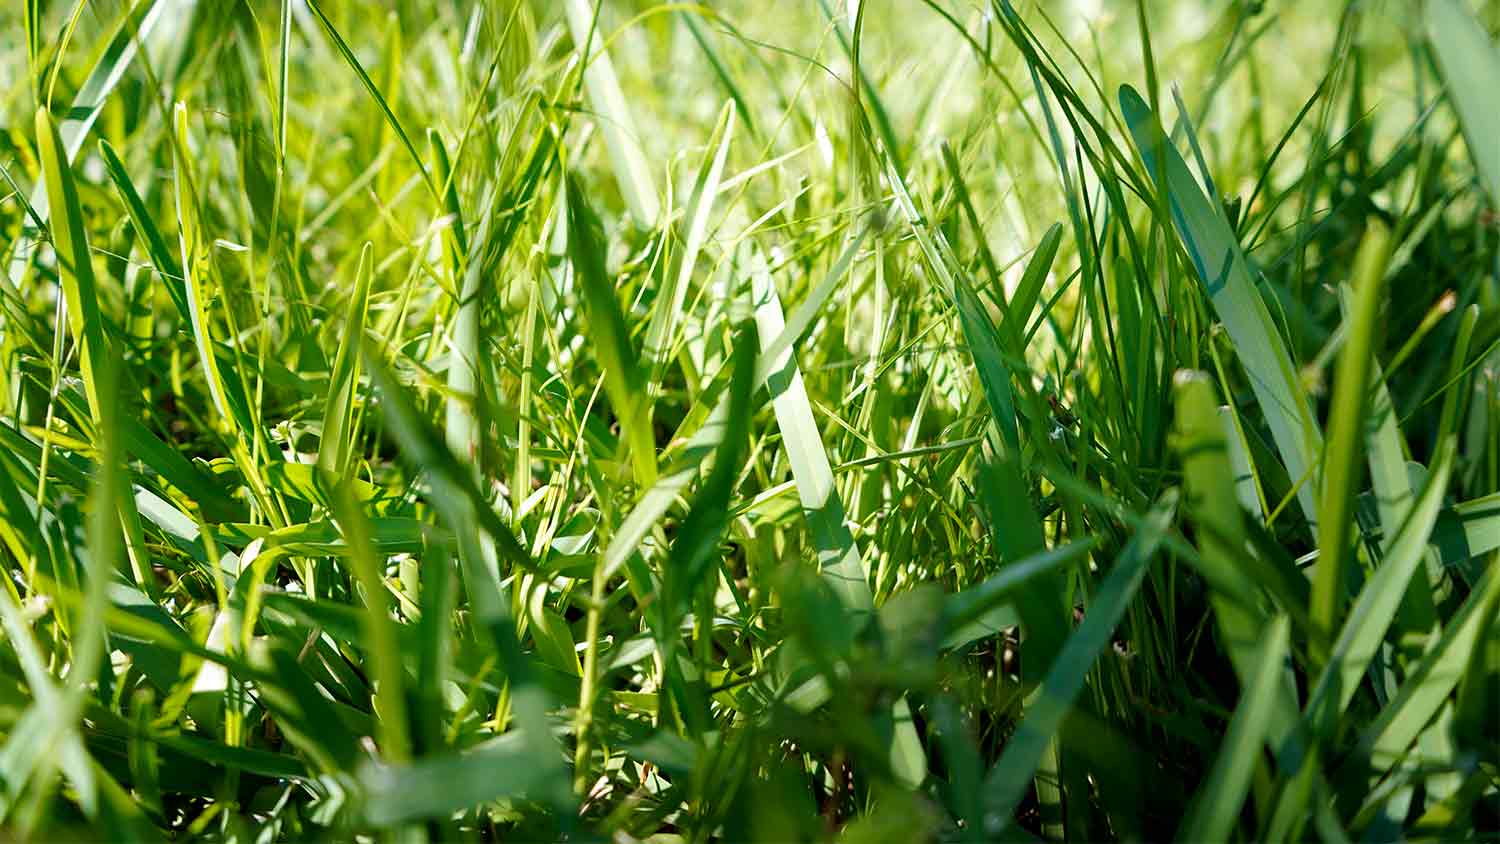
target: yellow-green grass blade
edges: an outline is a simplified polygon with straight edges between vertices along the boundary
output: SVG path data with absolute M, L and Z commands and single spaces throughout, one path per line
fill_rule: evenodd
M 222 419 L 233 426 L 239 434 L 248 438 L 256 428 L 244 403 L 242 390 L 231 390 L 221 369 L 216 347 L 210 304 L 215 298 L 211 248 L 202 224 L 191 156 L 192 148 L 186 103 L 178 102 L 173 111 L 175 146 L 174 186 L 179 232 L 179 246 L 194 340 L 215 409 Z
M 348 302 L 343 332 L 330 375 L 328 393 L 324 403 L 323 423 L 318 453 L 318 468 L 340 478 L 347 473 L 357 444 L 354 410 L 355 399 L 360 377 L 361 348 L 363 340 L 373 268 L 373 245 L 367 242 L 361 251 L 355 274 L 355 286 Z
M 653 376 L 649 381 L 653 390 L 658 389 L 662 372 L 676 342 L 676 333 L 694 269 L 708 233 L 708 226 L 734 131 L 736 110 L 731 100 L 723 106 L 698 170 L 684 215 L 686 227 L 681 251 L 677 258 L 677 273 L 667 275 L 668 283 L 659 291 L 645 339 L 644 353 Z
M 134 228 L 145 243 L 145 251 L 183 320 L 191 324 L 192 316 L 179 264 L 167 244 L 167 240 L 156 225 L 114 149 L 107 141 L 100 140 L 99 150 L 107 171 L 119 194 Z
M 643 152 L 632 112 L 622 91 L 612 62 L 604 44 L 604 34 L 597 27 L 597 8 L 591 8 L 589 0 L 563 0 L 568 27 L 583 67 L 582 79 L 592 109 L 597 115 L 618 187 L 636 224 L 643 228 L 654 226 L 660 215 L 660 200 L 654 184 L 655 180 Z
M 487 566 L 479 549 L 480 536 L 487 536 L 510 562 L 527 570 L 534 569 L 528 555 L 507 526 L 498 518 L 475 483 L 471 469 L 460 462 L 446 447 L 439 432 L 431 429 L 374 346 L 365 345 L 366 368 L 383 400 L 384 419 L 394 439 L 400 444 L 407 458 L 427 472 L 434 488 L 430 501 L 457 537 L 467 594 L 478 626 L 505 666 L 511 705 L 541 783 L 535 798 L 567 812 L 573 801 L 572 790 L 560 749 L 551 735 L 547 714 L 553 703 L 550 693 L 538 683 L 530 660 L 522 650 L 511 601 L 503 592 L 499 575 Z
M 114 366 L 115 354 L 107 338 L 81 204 L 61 136 L 46 109 L 38 109 L 36 116 L 37 137 L 46 190 L 57 213 L 51 229 L 70 332 L 76 344 L 85 394 L 96 433 L 115 418 L 110 412 L 117 398 L 112 392 L 120 383 L 118 368 L 111 369 L 105 384 L 103 367 Z M 155 593 L 155 584 L 134 499 L 126 493 L 108 497 L 124 531 L 126 555 L 136 583 L 149 593 Z
M 378 557 L 370 538 L 370 524 L 363 505 L 349 484 L 339 484 L 336 493 L 336 514 L 350 550 L 348 558 L 363 596 L 364 606 L 362 629 L 366 652 L 373 666 L 372 674 L 375 685 L 375 710 L 380 731 L 380 749 L 384 759 L 398 764 L 407 760 L 412 752 L 408 733 L 407 696 L 401 649 L 389 605 L 389 599 L 383 575 L 384 560 Z M 358 356 L 360 349 L 356 346 L 352 353 Z
M 116 27 L 113 39 L 89 73 L 58 128 L 64 160 L 71 163 L 77 155 L 110 95 L 118 85 L 144 45 L 149 52 L 175 38 L 183 20 L 197 0 L 154 0 L 137 21 Z M 12 248 L 6 277 L 12 286 L 18 285 L 40 235 L 32 216 L 23 217 L 20 239 Z M 29 205 L 42 223 L 49 219 L 51 209 L 44 184 L 37 184 L 29 198 Z M 137 10 L 131 9 L 122 14 L 137 15 Z
M 434 197 L 440 199 L 439 186 L 434 183 L 420 154 L 411 140 L 380 88 L 370 77 L 348 44 L 341 35 L 316 0 L 307 0 L 307 8 L 314 14 L 342 58 L 354 72 L 369 95 L 379 107 L 387 125 L 398 137 L 427 187 Z
M 1336 625 L 1345 590 L 1345 563 L 1351 552 L 1354 502 L 1360 483 L 1360 451 L 1365 439 L 1366 413 L 1378 315 L 1383 297 L 1385 269 L 1390 257 L 1391 243 L 1388 230 L 1378 225 L 1366 233 L 1356 260 L 1354 300 L 1337 372 L 1322 478 L 1324 483 L 1319 512 L 1319 557 L 1313 583 L 1311 611 L 1314 622 L 1330 629 Z
M 629 336 L 629 332 L 614 289 L 606 270 L 603 238 L 598 221 L 576 178 L 568 177 L 568 247 L 586 309 L 587 330 L 602 368 L 605 391 L 624 434 L 622 439 L 639 485 L 647 487 L 655 482 L 657 473 L 655 441 L 651 423 L 650 406 L 645 397 L 646 378 Z

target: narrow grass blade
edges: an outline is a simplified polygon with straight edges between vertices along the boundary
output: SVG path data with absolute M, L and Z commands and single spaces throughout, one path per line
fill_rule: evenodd
M 676 274 L 669 277 L 670 283 L 659 292 L 645 340 L 645 353 L 653 373 L 652 384 L 658 383 L 663 368 L 671 351 L 690 282 L 708 232 L 708 225 L 734 131 L 736 111 L 732 101 L 724 105 L 708 144 L 708 151 L 700 164 L 685 212 L 686 228 Z
M 388 594 L 383 576 L 384 560 L 378 559 L 370 539 L 370 526 L 361 502 L 348 484 L 339 484 L 337 494 L 336 513 L 350 549 L 348 558 L 363 594 L 364 610 L 362 614 L 365 649 L 373 666 L 377 720 L 380 730 L 380 748 L 384 759 L 398 764 L 410 757 L 411 746 L 408 734 L 407 699 L 401 649 L 390 613 Z M 359 350 L 355 347 L 352 354 L 359 356 Z
M 1134 536 L 1095 593 L 1081 625 L 1066 642 L 1028 706 L 1026 714 L 985 780 L 985 833 L 992 838 L 1002 833 L 1023 797 L 1046 750 L 1084 684 L 1088 672 L 1122 618 L 1145 576 L 1150 562 L 1165 535 L 1176 508 L 1176 493 L 1169 493 L 1152 509 L 1140 531 Z
M 634 470 L 637 483 L 645 487 L 655 483 L 657 473 L 655 441 L 645 392 L 645 380 L 612 284 L 606 271 L 604 248 L 599 224 L 577 180 L 570 176 L 568 180 L 568 240 L 569 254 L 577 273 L 579 289 L 587 306 L 587 327 L 603 370 L 604 388 L 624 433 L 625 447 Z
M 343 477 L 349 470 L 351 458 L 355 451 L 357 432 L 354 428 L 354 404 L 359 381 L 363 339 L 373 270 L 372 263 L 373 246 L 367 242 L 361 252 L 355 274 L 355 285 L 348 303 L 342 338 L 335 357 L 324 407 L 323 423 L 318 454 L 318 467 L 336 477 Z
M 70 331 L 76 343 L 85 393 L 95 428 L 114 427 L 113 403 L 118 401 L 112 391 L 119 385 L 119 369 L 111 368 L 107 383 L 102 383 L 104 367 L 113 367 L 116 356 L 107 338 L 81 204 L 61 136 L 44 108 L 36 112 L 36 127 L 40 156 L 47 192 L 58 216 L 51 228 Z M 137 585 L 149 593 L 155 593 L 155 584 L 134 499 L 125 493 L 108 497 L 124 531 L 126 554 Z
M 387 124 L 400 140 L 427 187 L 434 197 L 440 199 L 439 186 L 434 183 L 421 156 L 381 91 L 367 73 L 350 47 L 339 33 L 316 0 L 307 0 L 307 7 L 315 16 L 343 59 L 354 72 L 367 92 L 380 108 Z
M 1427 482 L 1414 503 L 1405 523 L 1392 541 L 1380 565 L 1365 583 L 1333 645 L 1328 662 L 1312 690 L 1306 712 L 1316 733 L 1332 733 L 1338 717 L 1347 707 L 1358 689 L 1361 679 L 1393 620 L 1411 577 L 1421 562 L 1439 512 L 1453 466 L 1456 447 L 1451 439 L 1442 449 L 1430 470 Z
M 1500 578 L 1493 567 L 1458 611 L 1449 619 L 1440 636 L 1411 668 L 1398 693 L 1361 733 L 1356 758 L 1368 762 L 1376 772 L 1384 772 L 1396 764 L 1449 697 L 1463 676 L 1470 658 L 1494 624 L 1500 605 Z
M 1351 550 L 1352 511 L 1359 484 L 1360 450 L 1364 442 L 1370 380 L 1378 315 L 1383 296 L 1385 271 L 1390 256 L 1391 244 L 1389 232 L 1379 225 L 1365 234 L 1355 265 L 1355 297 L 1343 349 L 1340 354 L 1323 471 L 1323 487 L 1319 515 L 1319 558 L 1313 584 L 1311 611 L 1315 623 L 1332 629 L 1344 595 L 1345 565 Z
M 1208 777 L 1193 799 L 1193 809 L 1178 831 L 1177 841 L 1191 842 L 1228 840 L 1236 822 L 1267 737 L 1276 700 L 1282 693 L 1282 676 L 1290 648 L 1288 618 L 1278 615 L 1266 631 L 1247 683 Z
M 63 160 L 70 163 L 76 157 L 108 98 L 133 63 L 143 45 L 151 49 L 176 37 L 182 19 L 194 0 L 154 0 L 134 26 L 127 25 L 119 32 L 89 74 L 70 107 L 59 129 Z M 27 262 L 31 259 L 38 233 L 29 216 L 22 221 L 21 239 L 12 247 L 7 269 L 7 278 L 12 286 L 19 284 Z M 30 196 L 29 205 L 43 221 L 48 220 L 50 209 L 44 184 L 38 185 Z
M 845 521 L 843 504 L 833 485 L 832 472 L 795 357 L 789 347 L 763 364 L 768 367 L 767 381 L 784 446 L 817 553 L 821 572 L 839 597 L 856 627 L 862 627 L 873 609 L 873 599 L 860 553 Z M 752 304 L 763 353 L 786 328 L 780 298 L 763 256 L 752 251 L 749 264 Z
M 1118 94 L 1124 116 L 1148 174 L 1170 203 L 1172 221 L 1214 307 L 1229 334 L 1288 471 L 1293 478 L 1311 476 L 1298 492 L 1298 499 L 1310 524 L 1318 522 L 1319 459 L 1322 453 L 1322 437 L 1290 355 L 1254 283 L 1247 261 L 1219 206 L 1205 198 L 1176 148 L 1169 142 L 1153 112 L 1133 89 L 1125 85 Z

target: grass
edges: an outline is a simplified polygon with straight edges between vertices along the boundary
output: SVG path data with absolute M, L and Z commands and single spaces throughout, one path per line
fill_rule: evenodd
M 1500 835 L 1500 160 L 1493 140 L 1500 103 L 1500 5 L 1470 0 L 798 3 L 403 1 L 380 11 L 344 0 L 27 0 L 1 10 L 0 205 L 0 827 L 5 838 L 173 840 L 1492 840 Z

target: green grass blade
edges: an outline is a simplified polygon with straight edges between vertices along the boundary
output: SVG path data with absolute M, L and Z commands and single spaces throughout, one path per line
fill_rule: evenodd
M 1402 758 L 1407 750 L 1444 704 L 1463 676 L 1471 655 L 1493 625 L 1500 606 L 1500 579 L 1492 568 L 1455 614 L 1449 619 L 1440 636 L 1411 668 L 1398 693 L 1361 733 L 1356 759 L 1368 761 L 1377 772 L 1387 771 Z
M 655 483 L 657 472 L 655 442 L 645 390 L 645 376 L 631 341 L 615 291 L 606 271 L 604 248 L 598 220 L 576 180 L 570 175 L 568 181 L 568 242 L 569 254 L 577 273 L 578 285 L 587 309 L 587 327 L 603 370 L 604 388 L 624 433 L 623 438 L 637 483 L 644 487 Z
M 569 30 L 583 66 L 583 81 L 591 105 L 598 118 L 618 186 L 637 225 L 643 228 L 654 226 L 660 215 L 660 202 L 653 177 L 641 147 L 640 135 L 609 55 L 603 44 L 604 38 L 597 26 L 596 9 L 590 7 L 590 0 L 566 0 L 564 7 Z
M 1123 617 L 1147 573 L 1148 566 L 1167 530 L 1176 508 L 1176 494 L 1170 492 L 1151 512 L 1141 530 L 1130 541 L 1094 595 L 1081 625 L 1067 640 L 1027 708 L 1026 714 L 984 782 L 986 834 L 993 837 L 1002 833 L 1027 790 L 1047 748 L 1084 685 L 1087 674 Z
M 1316 732 L 1331 733 L 1339 715 L 1347 708 L 1396 613 L 1411 577 L 1421 562 L 1440 509 L 1454 463 L 1455 445 L 1450 441 L 1442 449 L 1430 470 L 1428 479 L 1401 529 L 1393 539 L 1380 565 L 1364 584 L 1335 641 L 1328 661 L 1312 691 L 1307 707 L 1308 716 Z
M 1482 184 L 1488 192 L 1492 202 L 1500 203 L 1500 148 L 1494 141 L 1500 134 L 1500 110 L 1497 106 L 1497 92 L 1500 88 L 1500 50 L 1462 0 L 1430 0 L 1426 4 L 1425 22 L 1437 62 L 1458 115 Z
M 1177 840 L 1188 842 L 1228 840 L 1237 820 L 1269 730 L 1276 698 L 1281 694 L 1284 664 L 1290 652 L 1289 623 L 1285 616 L 1277 616 L 1266 631 L 1246 687 L 1223 740 L 1218 749 L 1216 761 L 1206 780 L 1193 799 L 1193 809 L 1178 831 Z
M 671 281 L 659 293 L 645 339 L 644 352 L 653 373 L 652 384 L 657 383 L 675 342 L 676 332 L 694 269 L 708 233 L 708 226 L 734 131 L 736 111 L 732 101 L 724 105 L 708 143 L 707 152 L 700 163 L 685 212 L 686 230 L 675 276 L 669 276 Z
M 439 186 L 434 183 L 420 154 L 411 140 L 380 89 L 370 77 L 348 44 L 339 33 L 316 0 L 307 0 L 307 8 L 313 13 L 338 52 L 360 81 L 366 91 L 379 107 L 388 126 L 398 137 L 427 187 L 434 197 L 440 200 Z
M 1297 496 L 1310 525 L 1318 522 L 1319 461 L 1322 453 L 1322 437 L 1290 355 L 1257 290 L 1244 255 L 1218 204 L 1206 199 L 1177 150 L 1169 143 L 1156 117 L 1133 89 L 1124 85 L 1119 94 L 1122 111 L 1148 174 L 1168 200 L 1173 223 L 1200 279 L 1232 341 L 1288 471 L 1293 478 L 1311 476 Z
M 323 422 L 318 454 L 318 467 L 338 478 L 349 472 L 352 455 L 356 452 L 357 432 L 354 427 L 354 406 L 360 375 L 360 362 L 372 276 L 373 246 L 367 242 L 361 252 L 355 274 L 355 285 L 348 303 L 342 338 L 335 357 L 324 407 Z
M 774 410 L 803 511 L 812 534 L 822 575 L 836 592 L 855 627 L 862 627 L 873 609 L 873 598 L 860 552 L 846 523 L 842 501 L 833 485 L 833 475 L 796 359 L 790 347 L 764 362 Z M 763 354 L 770 346 L 786 329 L 780 298 L 768 267 L 758 252 L 752 252 L 749 267 L 752 304 Z
M 1312 590 L 1312 617 L 1315 623 L 1332 629 L 1345 593 L 1345 563 L 1350 553 L 1353 504 L 1359 481 L 1360 450 L 1365 438 L 1366 416 L 1377 320 L 1383 296 L 1385 271 L 1391 251 L 1390 233 L 1382 227 L 1367 231 L 1354 267 L 1355 297 L 1336 379 L 1323 472 L 1324 483 L 1319 513 L 1319 557 Z

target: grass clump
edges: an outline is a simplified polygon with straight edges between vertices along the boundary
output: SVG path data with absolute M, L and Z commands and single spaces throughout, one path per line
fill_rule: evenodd
M 0 151 L 0 562 L 0 831 L 20 839 L 401 840 L 1491 840 L 1500 830 L 1500 360 L 1498 9 L 1466 0 L 1095 4 L 1009 1 L 881 3 L 401 2 L 381 10 L 342 0 L 26 2 L 1 10 Z

